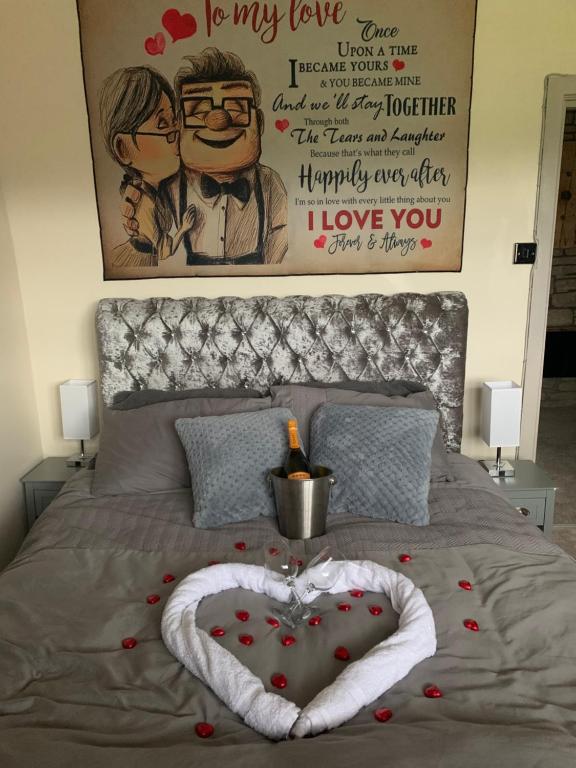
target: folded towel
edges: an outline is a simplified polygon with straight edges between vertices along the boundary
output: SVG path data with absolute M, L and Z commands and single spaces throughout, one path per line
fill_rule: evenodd
M 353 587 L 375 592 L 384 592 L 390 599 L 393 607 L 400 615 L 398 630 L 391 636 L 374 647 L 359 660 L 349 665 L 332 684 L 319 693 L 302 711 L 297 722 L 293 727 L 291 735 L 299 737 L 315 734 L 342 724 L 408 674 L 416 664 L 436 652 L 436 634 L 432 612 L 422 592 L 405 576 L 370 561 L 350 561 L 345 564 L 338 579 L 329 592 L 335 594 L 346 591 Z M 299 576 L 300 583 L 313 582 L 313 569 Z M 304 602 L 309 602 L 317 596 L 317 592 L 304 597 Z
M 290 595 L 290 590 L 283 581 L 275 579 L 261 566 L 231 563 L 212 566 L 194 573 L 184 579 L 173 593 L 165 608 L 162 619 L 162 636 L 167 647 L 188 669 L 213 690 L 230 709 L 240 715 L 249 726 L 273 739 L 285 738 L 291 726 L 297 718 L 300 710 L 296 705 L 273 693 L 266 692 L 262 681 L 254 675 L 232 654 L 216 642 L 204 631 L 196 627 L 196 612 L 201 599 L 228 589 L 241 588 L 268 595 L 281 602 L 288 602 Z
M 166 605 L 162 620 L 162 635 L 167 648 L 192 672 L 213 690 L 229 708 L 241 716 L 249 726 L 272 739 L 313 735 L 337 726 L 349 719 L 406 675 L 416 664 L 436 652 L 436 636 L 432 612 L 421 591 L 408 579 L 402 575 L 370 561 L 348 561 L 334 564 L 338 577 L 329 592 L 335 594 L 355 588 L 384 593 L 390 598 L 393 607 L 400 615 L 399 628 L 394 634 L 374 647 L 360 660 L 349 665 L 334 682 L 322 691 L 303 710 L 277 694 L 267 692 L 261 680 L 205 632 L 196 627 L 196 613 L 199 603 L 206 597 L 228 589 L 241 588 L 264 594 L 281 602 L 288 602 L 291 590 L 277 575 L 255 565 L 235 564 L 215 565 L 192 574 L 181 582 Z M 306 592 L 306 585 L 314 582 L 315 567 L 298 576 L 298 589 L 306 603 L 318 596 L 318 591 Z

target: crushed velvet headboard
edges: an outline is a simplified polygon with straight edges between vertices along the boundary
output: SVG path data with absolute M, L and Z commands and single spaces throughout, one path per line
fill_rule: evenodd
M 96 319 L 100 364 L 101 390 L 104 403 L 110 405 L 116 392 L 125 390 L 251 387 L 264 392 L 272 384 L 305 382 L 368 381 L 387 379 L 408 379 L 422 382 L 434 394 L 441 413 L 447 447 L 455 452 L 460 447 L 468 312 L 465 296 L 457 291 L 426 294 L 402 293 L 391 295 L 367 294 L 350 297 L 336 295 L 239 298 L 235 297 L 199 298 L 104 299 L 99 302 Z

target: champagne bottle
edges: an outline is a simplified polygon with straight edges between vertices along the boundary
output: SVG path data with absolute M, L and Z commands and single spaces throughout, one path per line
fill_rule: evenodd
M 311 466 L 300 446 L 296 419 L 289 419 L 288 424 L 289 450 L 284 466 L 287 478 L 291 480 L 302 480 L 311 478 Z

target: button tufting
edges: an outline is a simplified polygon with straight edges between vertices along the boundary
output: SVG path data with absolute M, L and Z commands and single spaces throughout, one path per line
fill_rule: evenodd
M 461 424 L 463 355 L 456 354 L 465 338 L 467 306 L 463 296 L 455 291 L 429 295 L 397 294 L 392 296 L 366 295 L 354 297 L 206 298 L 139 300 L 104 299 L 99 303 L 98 320 L 103 402 L 110 405 L 116 392 L 125 389 L 165 388 L 165 378 L 170 376 L 171 386 L 178 390 L 225 386 L 253 386 L 256 378 L 261 385 L 287 383 L 294 377 L 294 345 L 304 350 L 303 342 L 310 337 L 314 340 L 313 355 L 307 352 L 297 357 L 307 382 L 339 378 L 341 367 L 351 381 L 360 379 L 366 366 L 382 360 L 382 379 L 401 378 L 407 366 L 411 375 L 429 386 L 440 407 L 447 446 L 451 451 L 459 448 Z M 232 371 L 223 372 L 223 350 L 234 348 L 251 335 L 254 339 L 243 344 L 244 363 L 252 373 L 241 379 Z M 234 364 L 235 356 L 227 354 L 226 359 Z M 264 366 L 267 381 L 259 377 Z M 412 368 L 412 361 L 417 363 L 417 371 Z

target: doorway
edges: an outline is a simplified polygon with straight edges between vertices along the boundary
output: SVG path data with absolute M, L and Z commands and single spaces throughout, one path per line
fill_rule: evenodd
M 576 299 L 576 76 L 551 75 L 546 80 L 538 194 L 536 213 L 535 238 L 538 245 L 538 259 L 533 267 L 525 361 L 523 418 L 520 457 L 536 460 L 552 477 L 558 488 L 555 516 L 554 540 L 576 557 L 576 371 L 572 373 L 572 364 L 576 357 L 573 345 L 576 341 L 576 310 L 569 306 L 573 295 Z M 569 291 L 571 275 L 569 267 L 573 258 L 575 291 Z M 565 128 L 573 138 L 572 145 L 565 152 Z M 575 243 L 568 244 L 571 227 Z M 575 387 L 572 398 L 570 391 L 573 382 Z M 574 178 L 570 167 L 574 160 Z M 572 318 L 575 323 L 572 336 Z

